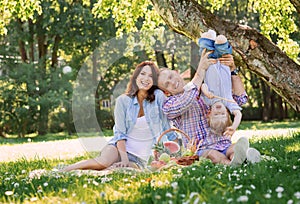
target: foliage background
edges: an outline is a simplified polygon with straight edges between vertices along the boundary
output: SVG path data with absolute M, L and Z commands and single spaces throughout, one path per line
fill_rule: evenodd
M 113 125 L 113 119 L 112 112 L 115 98 L 125 89 L 120 88 L 120 84 L 124 84 L 136 64 L 144 60 L 155 60 L 160 67 L 167 67 L 184 71 L 191 68 L 192 75 L 198 61 L 198 48 L 196 44 L 183 36 L 170 32 L 167 26 L 156 13 L 150 0 L 125 0 L 121 1 L 111 0 L 96 1 L 92 0 L 75 1 L 69 0 L 58 0 L 54 1 L 46 0 L 36 1 L 18 0 L 16 1 L 4 1 L 0 4 L 3 14 L 0 18 L 0 30 L 2 35 L 0 39 L 0 95 L 0 135 L 6 137 L 17 134 L 20 138 L 32 133 L 43 135 L 49 132 L 67 132 L 71 134 L 76 131 L 74 125 L 74 118 L 72 114 L 73 91 L 79 70 L 86 66 L 91 78 L 91 84 L 98 84 L 95 93 L 91 98 L 95 101 L 95 110 L 100 127 L 110 129 Z M 299 15 L 293 5 L 288 1 L 272 0 L 268 1 L 206 0 L 198 0 L 203 5 L 220 18 L 255 28 L 270 39 L 293 59 L 298 62 L 300 50 Z M 259 78 L 241 65 L 241 73 L 249 98 L 249 103 L 243 109 L 243 119 L 269 121 L 300 117 L 297 113 Z M 89 125 L 93 119 L 82 103 L 77 108 L 82 110 L 82 123 L 86 124 L 86 131 L 93 131 Z M 108 43 L 109 39 L 120 39 L 124 45 L 119 44 L 112 50 Z M 112 64 L 108 64 L 113 52 L 124 56 Z M 102 100 L 109 99 L 112 105 L 107 108 L 102 106 Z M 64 73 L 63 68 L 69 65 L 72 69 L 70 73 Z M 126 50 L 119 50 L 118 47 L 126 47 Z M 139 35 L 132 35 L 133 32 L 139 32 Z

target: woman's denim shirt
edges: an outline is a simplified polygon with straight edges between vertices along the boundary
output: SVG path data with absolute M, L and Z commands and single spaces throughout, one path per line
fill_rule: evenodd
M 130 97 L 124 94 L 123 94 L 117 98 L 116 104 L 114 112 L 115 120 L 115 124 L 113 129 L 114 133 L 114 137 L 109 141 L 109 144 L 116 145 L 116 141 L 127 139 L 127 134 L 131 132 L 133 128 L 136 123 L 138 115 L 140 108 L 137 98 L 137 96 L 133 97 Z M 155 100 L 152 102 L 145 100 L 143 102 L 144 113 L 148 124 L 150 128 L 153 138 L 153 144 L 155 144 L 157 139 L 162 132 L 170 128 L 170 122 L 165 115 L 162 110 L 162 105 L 165 99 L 165 94 L 160 90 L 158 89 L 154 91 L 155 96 Z M 172 140 L 176 139 L 176 135 L 173 133 L 167 135 L 168 139 Z

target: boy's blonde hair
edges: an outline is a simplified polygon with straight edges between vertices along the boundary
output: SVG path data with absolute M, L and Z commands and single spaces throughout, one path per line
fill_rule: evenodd
M 226 120 L 223 120 L 215 118 L 209 114 L 208 117 L 208 123 L 210 127 L 212 133 L 213 133 L 219 136 L 223 135 L 224 131 L 225 133 L 226 128 L 232 125 L 232 122 L 229 113 L 227 109 L 227 115 Z

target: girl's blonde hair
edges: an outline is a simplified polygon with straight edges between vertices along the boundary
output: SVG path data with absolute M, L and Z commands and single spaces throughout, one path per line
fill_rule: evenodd
M 226 120 L 214 119 L 214 117 L 209 114 L 208 117 L 208 123 L 210 127 L 212 133 L 213 133 L 219 136 L 223 135 L 224 131 L 225 133 L 226 128 L 232 125 L 232 121 L 230 117 L 229 111 L 227 109 L 227 116 Z

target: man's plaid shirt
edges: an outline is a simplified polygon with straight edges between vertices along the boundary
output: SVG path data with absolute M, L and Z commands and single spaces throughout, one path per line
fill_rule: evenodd
M 211 133 L 210 130 L 207 119 L 207 115 L 209 111 L 209 108 L 199 96 L 199 92 L 197 88 L 194 84 L 190 82 L 183 88 L 185 89 L 184 93 L 171 96 L 167 98 L 163 105 L 163 111 L 172 122 L 175 127 L 183 131 L 192 138 L 196 138 L 196 140 L 201 141 L 200 149 L 213 149 L 221 151 L 228 147 L 231 143 L 231 138 L 226 136 L 218 136 Z M 233 96 L 239 105 L 242 105 L 246 103 L 248 98 L 245 92 L 242 96 Z

